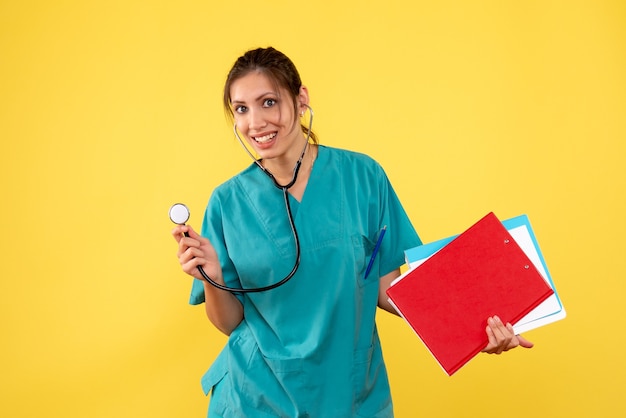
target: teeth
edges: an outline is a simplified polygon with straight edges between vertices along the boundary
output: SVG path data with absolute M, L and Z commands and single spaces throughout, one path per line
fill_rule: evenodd
M 274 138 L 275 138 L 276 134 L 277 133 L 273 133 L 260 137 L 253 137 L 256 142 L 260 143 L 264 143 L 268 142 Z

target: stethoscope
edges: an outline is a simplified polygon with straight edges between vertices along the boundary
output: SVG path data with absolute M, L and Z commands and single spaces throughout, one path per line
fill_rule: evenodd
M 307 105 L 310 115 L 307 134 L 305 143 L 299 158 L 294 167 L 292 178 L 288 184 L 282 185 L 278 182 L 271 172 L 264 167 L 259 160 L 252 154 L 239 135 L 236 122 L 233 125 L 233 130 L 236 137 L 242 146 L 255 163 L 273 182 L 275 186 L 283 191 L 284 200 L 289 222 L 294 239 L 296 251 L 296 258 L 292 269 L 289 274 L 279 281 L 271 285 L 262 287 L 248 288 L 235 288 L 223 285 L 216 282 L 207 275 L 201 265 L 197 267 L 203 279 L 215 287 L 219 289 L 235 293 L 250 293 L 267 291 L 281 286 L 290 280 L 295 274 L 299 267 L 301 255 L 300 242 L 293 217 L 289 199 L 288 189 L 295 184 L 309 141 L 312 130 L 313 116 L 313 111 L 311 107 Z M 190 212 L 186 205 L 180 203 L 176 203 L 169 209 L 169 217 L 175 224 L 184 225 L 188 220 L 190 216 Z M 189 236 L 187 232 L 183 235 Z

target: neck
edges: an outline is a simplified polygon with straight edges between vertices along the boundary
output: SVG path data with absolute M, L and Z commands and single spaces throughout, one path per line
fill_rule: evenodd
M 312 144 L 308 144 L 295 182 L 288 189 L 290 195 L 294 197 L 297 201 L 301 201 L 310 178 L 316 156 L 318 151 L 316 145 Z M 293 169 L 287 178 L 282 179 L 274 177 L 276 181 L 284 187 L 290 184 L 293 178 Z
M 261 161 L 263 167 L 270 171 L 279 184 L 287 184 L 292 181 L 294 174 L 294 170 L 298 161 L 302 158 L 299 174 L 306 169 L 310 169 L 307 164 L 308 159 L 307 156 L 311 154 L 311 144 L 307 143 L 304 143 L 297 147 L 294 147 L 293 151 L 284 157 Z

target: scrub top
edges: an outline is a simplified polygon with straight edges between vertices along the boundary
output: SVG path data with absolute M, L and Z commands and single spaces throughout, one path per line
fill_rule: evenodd
M 236 294 L 244 309 L 244 318 L 230 336 L 226 346 L 201 380 L 206 395 L 213 389 L 208 416 L 283 417 L 393 417 L 393 411 L 387 375 L 375 323 L 380 277 L 404 264 L 404 250 L 422 244 L 379 163 L 366 155 L 319 145 L 319 151 L 301 202 L 289 196 L 301 248 L 301 260 L 299 268 L 291 280 L 276 289 L 258 293 Z M 266 286 L 279 281 L 291 271 L 296 255 L 294 239 L 288 220 L 283 193 L 256 165 L 252 165 L 214 190 L 207 207 L 201 233 L 213 243 L 220 260 L 227 286 L 245 288 Z M 385 225 L 387 229 L 370 273 L 365 279 L 364 274 L 380 232 Z M 204 303 L 203 284 L 194 279 L 190 300 L 191 305 Z

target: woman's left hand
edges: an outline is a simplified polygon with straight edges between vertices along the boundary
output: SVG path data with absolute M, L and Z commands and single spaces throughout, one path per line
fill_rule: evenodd
M 488 317 L 486 331 L 489 342 L 482 352 L 490 354 L 501 354 L 501 353 L 520 346 L 526 348 L 533 348 L 533 343 L 527 340 L 520 335 L 516 335 L 511 324 L 510 323 L 504 324 L 497 315 L 489 318 Z

